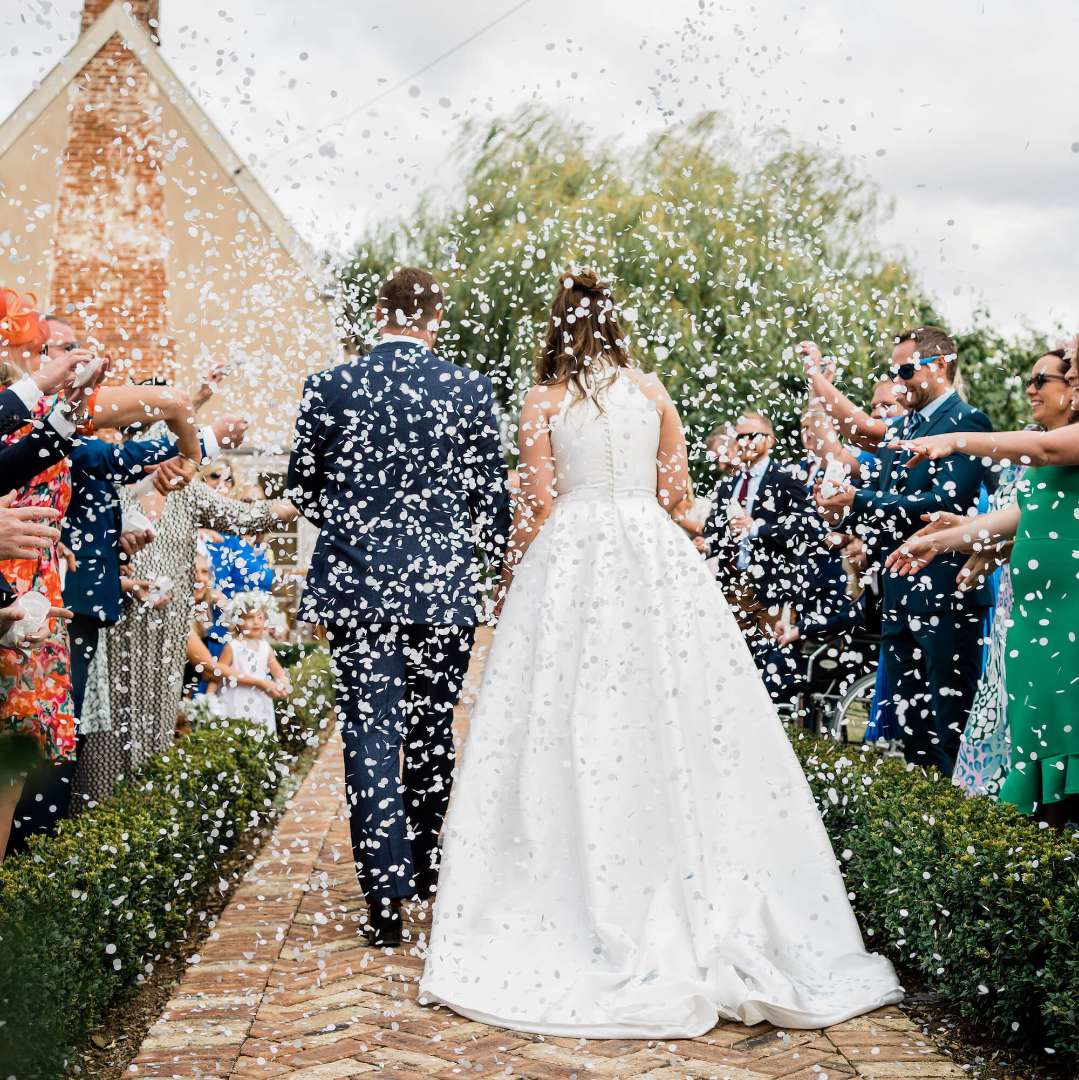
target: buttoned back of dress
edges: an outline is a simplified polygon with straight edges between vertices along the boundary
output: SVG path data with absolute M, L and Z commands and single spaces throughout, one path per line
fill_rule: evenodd
M 656 407 L 627 373 L 618 369 L 605 384 L 602 376 L 598 391 L 583 397 L 570 389 L 551 425 L 551 439 L 555 457 L 556 495 L 559 500 L 590 498 L 610 500 L 621 497 L 657 497 L 657 457 L 660 433 L 660 420 Z

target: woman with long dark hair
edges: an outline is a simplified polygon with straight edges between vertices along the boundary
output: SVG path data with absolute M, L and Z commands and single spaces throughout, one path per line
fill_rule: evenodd
M 686 446 L 677 410 L 659 380 L 633 366 L 610 286 L 588 271 L 570 271 L 558 283 L 534 386 L 526 395 L 520 425 L 521 486 L 503 578 L 506 595 L 444 832 L 444 854 L 422 994 L 482 1023 L 563 1036 L 653 1038 L 701 1035 L 722 1018 L 816 1029 L 898 1000 L 902 993 L 889 962 L 865 951 L 840 872 L 805 778 L 719 586 L 672 517 L 689 491 Z

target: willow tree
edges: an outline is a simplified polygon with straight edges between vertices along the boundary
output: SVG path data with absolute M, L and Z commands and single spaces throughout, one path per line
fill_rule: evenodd
M 465 174 L 460 196 L 448 204 L 427 200 L 406 224 L 375 230 L 341 271 L 346 303 L 361 332 L 379 280 L 396 261 L 416 261 L 438 271 L 448 288 L 447 327 L 440 336 L 440 352 L 490 373 L 511 418 L 528 384 L 554 286 L 567 269 L 587 264 L 611 279 L 629 322 L 632 352 L 642 367 L 659 372 L 680 407 L 696 447 L 711 428 L 750 407 L 769 413 L 787 434 L 794 428 L 805 386 L 792 347 L 808 336 L 844 359 L 848 389 L 858 396 L 866 375 L 885 364 L 891 335 L 926 313 L 905 267 L 882 256 L 873 241 L 884 210 L 875 191 L 842 160 L 780 142 L 749 167 L 714 114 L 654 137 L 638 150 L 604 143 L 530 110 L 485 128 L 467 127 L 456 151 Z

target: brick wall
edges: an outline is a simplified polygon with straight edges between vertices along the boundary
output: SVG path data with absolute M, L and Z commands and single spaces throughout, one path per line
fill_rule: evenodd
M 159 92 L 141 65 L 117 36 L 113 36 L 81 71 L 70 89 L 68 142 L 62 164 L 53 260 L 51 308 L 65 313 L 79 330 L 116 359 L 116 379 L 173 375 L 173 349 L 168 321 L 166 259 L 168 244 L 165 226 L 163 156 Z M 135 0 L 134 8 L 141 19 L 156 16 L 157 0 Z M 83 22 L 109 5 L 103 0 L 87 0 Z
M 159 12 L 160 0 L 125 0 L 132 14 L 138 21 L 156 31 Z M 84 0 L 80 32 L 85 32 L 92 22 L 110 6 L 113 0 Z

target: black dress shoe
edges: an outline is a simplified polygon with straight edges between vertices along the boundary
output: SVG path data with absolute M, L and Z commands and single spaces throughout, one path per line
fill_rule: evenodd
M 367 921 L 363 928 L 363 933 L 370 946 L 379 948 L 400 946 L 402 939 L 402 922 L 400 912 L 401 900 L 396 899 L 368 906 Z

